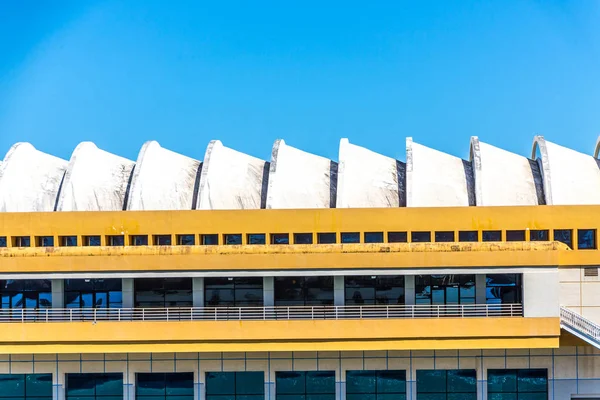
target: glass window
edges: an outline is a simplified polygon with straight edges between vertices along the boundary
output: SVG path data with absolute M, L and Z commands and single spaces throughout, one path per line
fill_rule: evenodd
M 204 234 L 200 236 L 201 238 L 201 244 L 204 245 L 218 245 L 218 235 L 216 234 Z M 224 235 L 224 243 L 227 244 L 241 244 L 241 235 Z M 228 237 L 231 236 L 231 242 L 228 242 Z
M 521 303 L 522 295 L 521 274 L 486 274 L 486 304 L 514 304 Z
M 176 236 L 177 245 L 187 246 L 191 246 L 195 245 L 195 235 L 191 234 L 181 234 Z
M 568 229 L 562 229 L 558 230 L 554 230 L 554 240 L 565 244 L 571 248 L 573 248 L 572 230 Z
M 113 235 L 111 236 L 107 236 L 107 245 L 110 246 L 124 246 L 124 236 L 120 235 Z
M 7 247 L 7 240 L 6 236 L 0 236 L 0 247 Z
M 463 275 L 417 275 L 415 278 L 416 304 L 429 305 L 462 304 L 475 304 L 475 275 L 469 274 Z
M 37 241 L 37 247 L 54 247 L 54 237 L 52 236 L 40 236 L 36 237 Z
M 431 242 L 431 232 L 419 231 L 415 232 L 411 232 L 411 242 L 419 243 L 420 242 Z
M 272 234 L 270 235 L 271 239 L 271 244 L 289 244 L 289 234 L 285 233 L 281 234 Z
M 13 400 L 25 400 L 29 399 L 42 400 L 52 400 L 52 374 L 0 374 L 0 399 Z
M 150 308 L 155 307 L 161 308 L 168 307 L 191 307 L 193 303 L 192 286 L 192 278 L 135 278 L 134 283 L 135 307 L 146 307 Z
M 52 303 L 51 288 L 51 280 L 0 280 L 1 308 L 50 308 Z
M 247 237 L 247 243 L 251 245 L 264 245 L 266 242 L 265 234 L 248 234 Z
M 378 371 L 346 371 L 346 400 L 361 400 L 365 399 L 372 400 L 406 400 L 406 371 L 402 370 L 382 370 Z
M 13 247 L 30 247 L 31 243 L 30 242 L 30 237 L 28 236 L 17 236 L 12 238 L 13 243 Z
M 525 230 L 507 230 L 506 233 L 506 241 L 525 241 Z
M 454 232 L 452 231 L 436 231 L 435 234 L 435 242 L 454 242 Z
M 100 236 L 83 236 L 83 245 L 86 246 L 100 246 L 101 244 L 101 240 Z
M 296 371 L 292 372 L 278 371 L 276 374 L 276 380 L 275 384 L 276 390 L 276 400 L 335 400 L 335 371 Z
M 508 369 L 504 370 L 496 369 L 489 369 L 487 382 L 488 398 L 493 399 L 540 400 L 544 400 L 548 399 L 547 369 Z
M 205 306 L 214 307 L 225 307 L 229 306 L 234 307 L 263 306 L 263 277 L 215 278 L 209 277 L 204 279 L 205 293 Z
M 360 233 L 356 232 L 342 232 L 341 235 L 341 242 L 344 243 L 360 243 Z
M 477 400 L 477 382 L 475 370 L 417 370 L 417 400 Z
M 264 400 L 264 372 L 208 372 L 206 375 L 206 400 Z
M 479 238 L 478 231 L 459 231 L 459 242 L 478 242 Z
M 549 241 L 549 230 L 530 230 L 530 241 Z
M 482 233 L 482 241 L 485 242 L 497 242 L 502 241 L 502 231 L 498 230 L 484 230 Z
M 596 249 L 596 230 L 592 229 L 578 229 L 577 234 L 578 232 L 578 249 Z
M 223 237 L 224 241 L 223 239 L 225 245 L 241 245 L 242 243 L 242 235 L 240 234 L 225 234 Z
M 405 243 L 408 241 L 407 232 L 388 232 L 388 243 Z
M 317 305 L 333 305 L 334 296 L 333 285 L 333 276 L 327 276 L 325 277 L 275 277 L 275 306 L 294 306 Z
M 336 233 L 317 233 L 317 243 L 320 244 L 332 244 L 336 243 Z
M 404 276 L 345 276 L 345 305 L 352 305 L 394 304 L 405 304 L 405 291 Z
M 383 232 L 365 232 L 364 235 L 364 242 L 367 243 L 382 243 L 384 242 L 383 237 Z
M 66 390 L 65 392 L 67 400 L 94 400 L 98 399 L 115 400 L 123 398 L 123 374 L 119 373 L 67 373 L 65 382 Z
M 293 234 L 294 238 L 294 244 L 313 244 L 313 234 L 311 233 L 295 233 Z
M 121 291 L 122 279 L 66 279 L 64 282 L 64 292 L 65 304 L 67 308 L 122 308 L 122 293 Z
M 171 235 L 165 234 L 161 235 L 154 235 L 153 238 L 153 244 L 159 246 L 169 246 L 172 244 L 172 240 Z
M 135 396 L 136 400 L 194 400 L 194 394 L 193 373 L 179 373 L 136 373 L 136 394 Z
M 134 246 L 147 246 L 148 244 L 148 236 L 146 235 L 133 235 L 130 237 L 131 245 Z M 110 245 L 115 245 L 119 246 L 119 244 L 112 244 Z
M 77 236 L 60 236 L 59 238 L 60 246 L 66 247 L 70 247 L 77 246 Z

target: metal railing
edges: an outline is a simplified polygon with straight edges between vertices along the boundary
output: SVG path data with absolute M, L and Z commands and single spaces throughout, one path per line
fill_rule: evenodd
M 0 309 L 0 323 L 58 322 L 103 321 L 213 321 L 242 320 L 327 320 L 350 319 L 400 319 L 423 318 L 460 318 L 483 317 L 523 317 L 522 304 L 465 304 L 463 305 L 378 305 L 356 306 L 290 306 L 262 307 L 204 307 L 150 308 L 94 309 L 90 308 L 72 309 L 49 308 L 45 309 Z
M 600 348 L 600 325 L 561 305 L 560 312 L 560 316 L 561 326 L 565 329 L 598 348 Z

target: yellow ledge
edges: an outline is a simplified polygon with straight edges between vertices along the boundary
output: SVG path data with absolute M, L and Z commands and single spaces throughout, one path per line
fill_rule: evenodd
M 312 351 L 468 349 L 519 348 L 555 348 L 559 347 L 560 327 L 559 318 L 441 318 L 431 319 L 269 321 L 199 321 L 177 322 L 116 322 L 20 323 L 0 324 L 0 353 L 6 354 L 43 353 L 103 353 L 126 352 L 222 352 L 251 351 Z

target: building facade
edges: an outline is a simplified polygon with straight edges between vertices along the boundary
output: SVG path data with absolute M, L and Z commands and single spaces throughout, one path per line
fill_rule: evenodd
M 105 152 L 88 142 L 78 146 L 69 162 L 44 154 L 28 144 L 15 144 L 0 166 L 0 399 L 11 400 L 359 400 L 523 400 L 600 398 L 600 300 L 598 232 L 600 209 L 600 172 L 596 156 L 578 153 L 536 137 L 531 158 L 519 156 L 472 139 L 470 161 L 461 160 L 407 140 L 406 163 L 376 154 L 342 139 L 338 162 L 311 155 L 277 141 L 269 163 L 211 142 L 202 162 L 163 149 L 155 141 L 145 144 L 136 163 Z

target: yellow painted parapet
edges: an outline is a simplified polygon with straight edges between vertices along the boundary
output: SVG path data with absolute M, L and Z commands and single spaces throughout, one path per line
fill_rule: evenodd
M 555 348 L 559 347 L 560 323 L 559 318 L 439 318 L 435 319 L 335 320 L 235 321 L 135 322 L 8 323 L 0 324 L 0 354 L 152 352 L 312 351 L 379 350 L 408 350 L 522 348 Z

